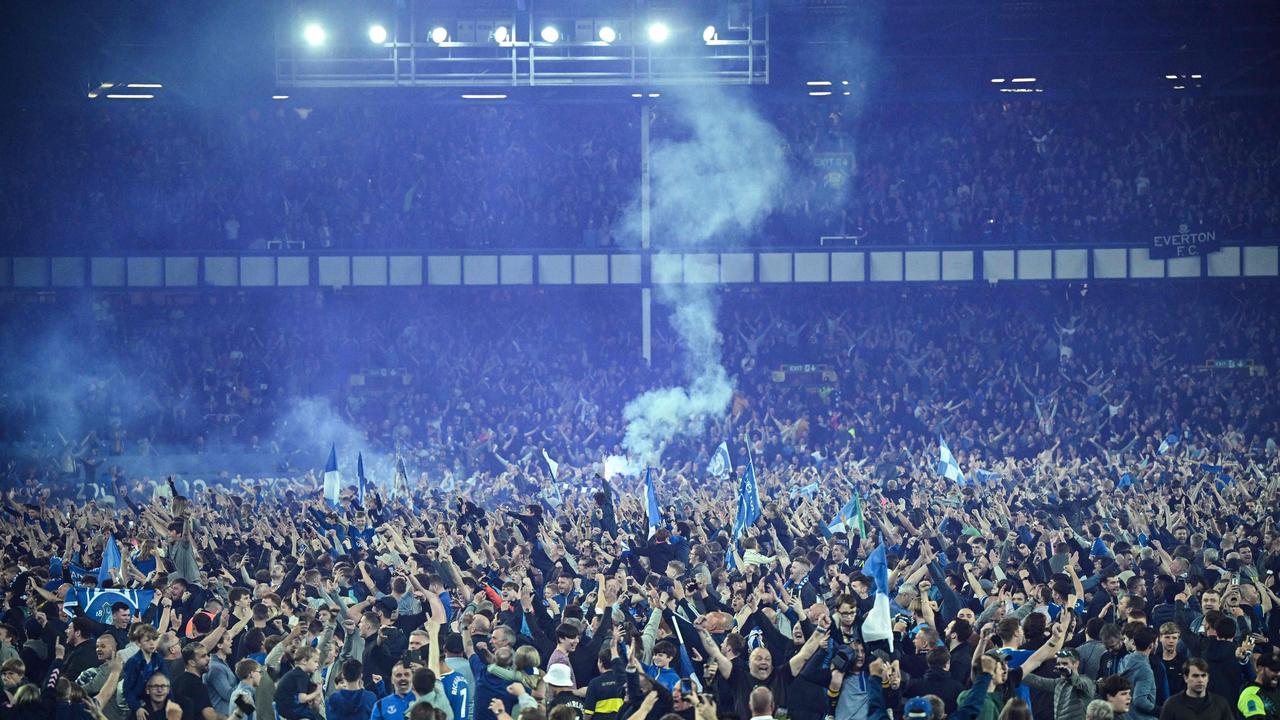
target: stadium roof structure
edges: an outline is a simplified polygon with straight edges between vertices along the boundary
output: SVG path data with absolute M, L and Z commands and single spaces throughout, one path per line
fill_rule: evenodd
M 1280 4 L 1243 0 L 652 0 L 224 0 L 214 3 L 155 0 L 51 0 L 0 5 L 0 18 L 12 32 L 0 52 L 13 80 L 4 102 L 61 99 L 81 102 L 104 83 L 160 84 L 155 98 L 216 103 L 339 91 L 377 93 L 400 87 L 422 100 L 453 99 L 470 92 L 547 99 L 647 97 L 669 85 L 709 81 L 791 98 L 812 91 L 811 83 L 832 83 L 831 100 L 889 99 L 1082 98 L 1189 94 L 1222 95 L 1275 94 L 1280 88 Z

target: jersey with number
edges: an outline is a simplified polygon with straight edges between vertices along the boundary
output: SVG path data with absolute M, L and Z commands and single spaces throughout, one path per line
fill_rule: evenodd
M 470 687 L 465 677 L 453 671 L 441 678 L 445 692 L 453 712 L 454 720 L 471 720 L 469 713 L 470 693 Z

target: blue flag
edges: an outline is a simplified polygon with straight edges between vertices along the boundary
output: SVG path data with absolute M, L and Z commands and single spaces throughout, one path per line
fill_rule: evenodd
M 72 588 L 68 592 L 64 601 L 64 608 L 77 608 L 80 613 L 100 623 L 110 623 L 112 613 L 111 606 L 117 602 L 126 602 L 135 616 L 143 614 L 151 604 L 154 598 L 155 590 L 118 589 L 114 588 Z
M 111 571 L 121 566 L 122 560 L 119 548 L 113 534 L 109 535 L 104 551 L 102 563 L 97 573 L 98 583 L 100 587 L 110 576 Z
M 652 479 L 651 469 L 646 468 L 645 485 L 646 502 L 648 522 L 648 537 L 651 538 L 662 523 L 661 516 Z
M 1177 446 L 1180 440 L 1179 435 L 1170 432 L 1161 443 L 1158 449 L 1158 454 L 1164 454 L 1173 449 Z
M 887 558 L 884 544 L 882 542 L 868 558 L 862 570 L 863 575 L 870 577 L 875 583 L 873 606 L 861 625 L 864 642 L 887 640 L 892 651 L 893 632 L 889 600 L 889 588 Z
M 991 482 L 995 482 L 1001 480 L 1002 476 L 996 472 L 983 469 L 976 469 L 975 474 L 976 480 L 980 483 L 986 484 Z
M 749 457 L 747 467 L 740 481 L 738 491 L 738 504 L 734 527 L 734 538 L 740 537 L 747 527 L 751 526 L 762 514 L 762 509 L 753 464 Z
M 323 496 L 330 506 L 336 507 L 339 502 L 341 480 L 337 465 L 336 452 L 336 446 L 332 445 L 324 470 L 323 477 Z
M 1126 489 L 1130 487 L 1134 484 L 1134 479 L 1131 473 L 1123 473 L 1121 476 L 1117 485 L 1117 489 Z
M 362 457 L 362 453 L 358 453 L 357 464 L 357 496 L 359 505 L 362 509 L 365 508 L 365 496 L 367 484 L 367 480 L 365 476 Z

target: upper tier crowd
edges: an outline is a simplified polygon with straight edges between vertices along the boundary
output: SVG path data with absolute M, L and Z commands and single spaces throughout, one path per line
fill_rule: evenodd
M 1204 285 L 1193 299 L 1181 287 L 1111 287 L 815 290 L 800 296 L 759 289 L 727 292 L 719 315 L 724 357 L 738 388 L 727 409 L 653 459 L 654 513 L 648 510 L 643 475 L 600 477 L 602 458 L 622 451 L 623 405 L 639 391 L 685 379 L 672 328 L 656 321 L 652 368 L 638 358 L 639 311 L 613 294 L 472 293 L 404 307 L 391 318 L 375 295 L 189 296 L 166 305 L 106 296 L 89 306 L 10 300 L 0 334 L 15 359 L 4 370 L 2 438 L 8 453 L 0 525 L 0 664 L 5 718 L 563 720 L 869 719 L 1206 720 L 1280 717 L 1280 530 L 1280 400 L 1274 375 L 1280 328 L 1267 286 Z M 344 482 L 336 503 L 322 496 L 325 437 L 301 441 L 285 426 L 301 422 L 314 435 L 342 426 L 361 439 L 342 448 Z M 180 450 L 207 456 L 206 472 L 171 478 L 128 473 L 128 459 Z M 242 477 L 212 447 L 278 456 L 277 472 Z M 347 456 L 364 449 L 372 485 L 362 491 Z M 722 440 L 733 458 L 728 476 L 707 469 Z M 959 481 L 939 467 L 940 437 L 954 450 Z M 827 379 L 787 364 L 818 364 L 835 374 Z M 393 476 L 377 457 L 398 458 L 407 472 Z M 751 476 L 762 507 L 751 513 Z
M 1 140 L 0 209 L 4 247 L 43 252 L 199 249 L 244 250 L 280 246 L 313 249 L 563 248 L 624 246 L 634 242 L 625 229 L 640 188 L 640 105 L 623 103 L 460 105 L 272 106 L 235 110 L 91 103 L 81 108 L 18 117 Z M 1280 170 L 1279 112 L 1271 101 L 1185 98 L 1160 101 L 1012 102 L 851 106 L 795 103 L 762 105 L 758 111 L 779 131 L 778 154 L 791 176 L 755 243 L 777 246 L 813 246 L 823 236 L 840 236 L 871 244 L 1078 242 L 1139 242 L 1189 226 L 1244 240 L 1276 237 L 1280 227 L 1277 174 Z M 654 143 L 683 136 L 675 108 L 658 102 L 652 108 Z

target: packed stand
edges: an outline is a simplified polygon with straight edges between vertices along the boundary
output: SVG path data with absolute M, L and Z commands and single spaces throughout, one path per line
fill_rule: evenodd
M 638 245 L 626 221 L 640 188 L 640 110 L 632 103 L 330 106 L 297 108 L 278 103 L 269 107 L 228 110 L 99 105 L 21 116 L 6 136 L 0 202 L 6 247 L 25 250 L 94 251 L 199 249 L 244 250 L 274 246 L 315 249 L 568 248 Z M 776 246 L 813 246 L 822 235 L 871 244 L 1140 242 L 1187 227 L 1242 241 L 1274 239 L 1280 231 L 1280 209 L 1274 201 L 1280 157 L 1274 103 L 1256 98 L 1042 102 L 1017 101 L 919 104 L 765 103 L 759 110 L 781 133 L 779 152 L 792 173 L 755 242 Z M 682 136 L 678 115 L 660 101 L 652 109 L 654 143 Z
M 5 433 L 42 451 L 5 469 L 0 640 L 5 717 L 572 720 L 762 718 L 1183 718 L 1276 717 L 1280 660 L 1277 404 L 1275 316 L 1253 310 L 1271 301 L 1266 287 L 1237 298 L 1229 286 L 1207 286 L 1193 301 L 1147 285 L 1088 289 L 865 290 L 787 298 L 763 290 L 732 293 L 720 320 L 739 390 L 725 418 L 668 447 L 652 475 L 655 514 L 647 509 L 645 475 L 597 477 L 603 456 L 621 450 L 621 406 L 639 390 L 682 379 L 679 353 L 659 352 L 652 370 L 635 358 L 638 322 L 619 323 L 607 292 L 567 305 L 565 296 L 479 294 L 388 317 L 381 302 L 302 293 L 266 307 L 223 296 L 194 298 L 184 312 L 105 298 L 65 326 L 91 360 L 114 372 L 87 385 L 79 419 L 103 430 L 82 447 L 39 436 L 64 418 L 6 386 Z M 340 498 L 328 502 L 319 455 L 252 479 L 212 464 L 204 476 L 71 479 L 88 456 L 110 464 L 110 430 L 155 433 L 154 445 L 195 445 L 190 433 L 213 436 L 200 406 L 232 411 L 270 443 L 289 397 L 321 395 L 366 436 L 363 449 L 404 464 L 359 483 L 344 446 Z M 65 306 L 33 304 L 6 313 L 6 347 L 24 347 L 22 332 L 72 314 Z M 62 335 L 25 341 L 34 362 L 79 362 Z M 787 363 L 829 365 L 838 379 L 812 382 L 777 377 Z M 733 468 L 712 473 L 707 466 L 723 440 Z M 654 348 L 675 347 L 670 328 L 659 324 Z M 1240 359 L 1252 366 L 1204 368 L 1204 362 Z M 184 391 L 191 418 L 178 423 Z M 954 451 L 954 475 L 939 440 Z

